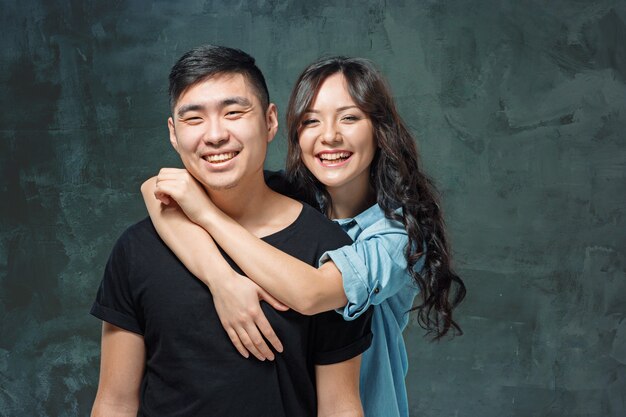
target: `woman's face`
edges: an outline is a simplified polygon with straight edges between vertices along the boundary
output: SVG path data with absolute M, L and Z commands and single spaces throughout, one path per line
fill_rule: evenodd
M 369 169 L 375 154 L 377 146 L 374 139 L 374 132 L 371 120 L 363 111 L 359 109 L 349 94 L 344 76 L 339 72 L 324 79 L 310 107 L 303 115 L 299 135 L 299 142 L 302 152 L 302 162 L 320 182 L 325 185 L 332 198 L 342 197 L 353 196 L 360 198 L 369 191 Z

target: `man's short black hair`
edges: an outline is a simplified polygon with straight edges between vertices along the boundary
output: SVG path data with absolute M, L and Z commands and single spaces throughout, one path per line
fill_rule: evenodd
M 180 96 L 186 89 L 195 84 L 217 75 L 226 74 L 241 74 L 254 89 L 265 112 L 269 106 L 269 94 L 263 74 L 255 64 L 255 59 L 241 50 L 217 45 L 203 45 L 186 52 L 173 66 L 169 76 L 169 99 L 172 110 Z

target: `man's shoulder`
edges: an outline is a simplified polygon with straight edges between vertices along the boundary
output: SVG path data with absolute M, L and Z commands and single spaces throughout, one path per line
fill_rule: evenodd
M 117 240 L 116 245 L 118 247 L 126 247 L 133 246 L 137 244 L 143 244 L 156 241 L 154 239 L 159 239 L 156 231 L 149 216 L 127 227 L 121 234 Z
M 353 243 L 349 236 L 336 224 L 328 219 L 321 213 L 307 204 L 302 203 L 302 208 L 300 213 L 296 220 L 284 229 L 276 233 L 262 238 L 265 242 L 286 253 L 310 265 L 317 266 L 318 261 L 323 253 L 343 246 L 350 245 Z
M 339 245 L 343 245 L 353 243 L 349 237 L 342 229 L 339 225 L 329 219 L 318 210 L 303 202 L 303 208 L 299 219 L 300 233 L 301 233 L 309 238 L 313 238 L 316 240 L 335 242 Z
M 297 184 L 289 178 L 283 170 L 277 171 L 264 170 L 264 179 L 267 185 L 274 191 L 298 201 L 305 202 L 310 205 L 315 206 L 317 203 L 314 196 L 314 193 L 308 191 Z

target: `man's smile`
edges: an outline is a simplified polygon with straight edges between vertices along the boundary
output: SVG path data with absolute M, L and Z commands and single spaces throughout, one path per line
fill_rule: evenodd
M 216 154 L 212 154 L 204 155 L 202 158 L 206 161 L 210 163 L 215 164 L 222 163 L 230 160 L 237 156 L 240 153 L 236 151 L 231 151 L 233 152 L 225 152 Z

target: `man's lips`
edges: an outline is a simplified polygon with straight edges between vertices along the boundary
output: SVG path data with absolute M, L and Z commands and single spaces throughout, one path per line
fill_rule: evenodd
M 202 156 L 203 159 L 208 162 L 213 164 L 217 164 L 225 162 L 230 160 L 237 156 L 240 153 L 237 151 L 229 151 L 231 152 L 226 152 L 211 154 L 207 154 Z

